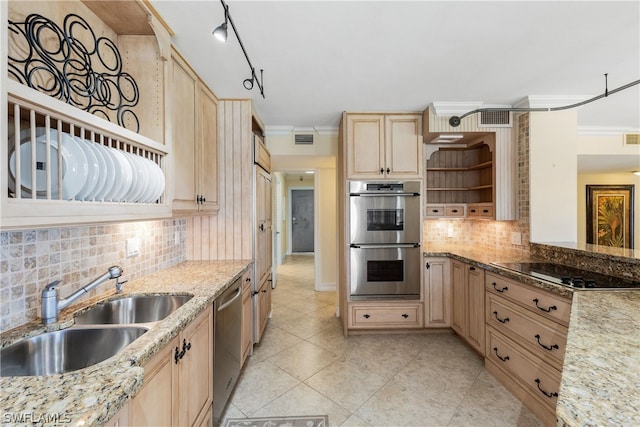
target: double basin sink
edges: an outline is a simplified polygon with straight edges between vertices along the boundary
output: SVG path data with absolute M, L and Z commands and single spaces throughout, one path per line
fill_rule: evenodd
M 100 303 L 75 316 L 75 325 L 68 329 L 45 333 L 21 340 L 0 350 L 0 376 L 38 376 L 67 373 L 97 364 L 115 355 L 149 330 L 150 324 L 164 319 L 193 297 L 189 295 L 134 295 Z

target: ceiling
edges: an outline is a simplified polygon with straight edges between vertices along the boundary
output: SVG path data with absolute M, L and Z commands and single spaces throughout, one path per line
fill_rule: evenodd
M 340 1 L 228 1 L 229 11 L 255 70 L 264 69 L 264 99 L 256 88 L 247 92 L 242 81 L 250 76 L 250 68 L 230 27 L 227 43 L 221 43 L 212 37 L 211 31 L 225 20 L 221 1 L 153 0 L 153 4 L 174 31 L 174 43 L 219 98 L 252 98 L 256 110 L 268 128 L 287 127 L 315 128 L 320 131 L 337 127 L 343 111 L 422 111 L 433 102 L 481 103 L 487 105 L 517 105 L 530 96 L 552 106 L 568 104 L 604 93 L 606 72 L 610 91 L 640 78 L 640 1 Z M 580 130 L 611 128 L 616 131 L 640 131 L 640 84 L 577 109 Z

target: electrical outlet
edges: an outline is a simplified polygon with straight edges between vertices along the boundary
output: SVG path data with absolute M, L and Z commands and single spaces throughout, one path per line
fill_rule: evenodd
M 138 256 L 140 255 L 140 251 L 141 243 L 140 238 L 130 238 L 126 240 L 126 258 Z
M 454 228 L 452 224 L 450 224 L 448 225 L 447 236 L 449 238 L 453 238 L 454 236 Z
M 511 243 L 515 245 L 522 245 L 522 234 L 519 232 L 512 232 L 511 235 Z

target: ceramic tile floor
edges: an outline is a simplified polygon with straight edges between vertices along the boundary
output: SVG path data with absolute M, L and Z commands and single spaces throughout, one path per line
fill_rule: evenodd
M 278 269 L 278 281 L 273 293 L 273 312 L 262 341 L 254 347 L 253 355 L 248 359 L 223 418 L 299 415 L 328 415 L 330 426 L 542 426 L 541 422 L 485 370 L 481 359 L 453 334 L 369 335 L 344 338 L 336 311 L 336 300 L 334 292 L 314 292 L 313 287 L 313 255 L 292 255 Z

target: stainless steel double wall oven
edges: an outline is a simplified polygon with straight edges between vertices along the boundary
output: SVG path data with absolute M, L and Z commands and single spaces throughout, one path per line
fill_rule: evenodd
M 366 300 L 389 299 L 408 300 L 420 298 L 421 236 L 420 193 L 421 182 L 417 181 L 349 181 L 350 212 L 350 294 L 352 300 Z

